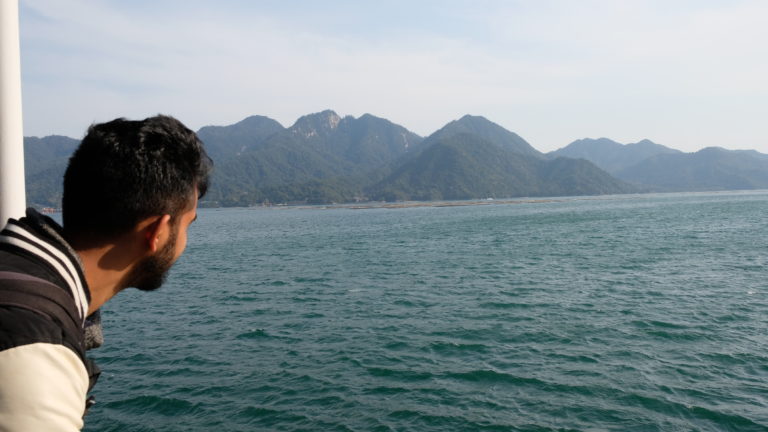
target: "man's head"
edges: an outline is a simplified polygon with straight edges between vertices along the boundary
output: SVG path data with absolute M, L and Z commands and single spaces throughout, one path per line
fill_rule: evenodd
M 166 116 L 157 116 L 140 121 L 120 119 L 91 126 L 81 144 L 71 158 L 64 177 L 63 212 L 63 227 L 66 238 L 75 240 L 82 245 L 99 246 L 133 231 L 141 222 L 156 218 L 166 221 L 171 228 L 171 238 L 150 259 L 156 262 L 140 262 L 135 268 L 143 266 L 148 270 L 169 267 L 186 245 L 186 229 L 194 217 L 197 199 L 206 192 L 212 163 L 196 135 L 176 119 Z M 134 286 L 150 287 L 156 283 L 139 283 L 150 274 L 136 275 L 130 283 Z

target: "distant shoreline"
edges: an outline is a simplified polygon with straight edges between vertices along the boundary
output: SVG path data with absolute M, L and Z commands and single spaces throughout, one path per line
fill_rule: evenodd
M 567 197 L 517 198 L 489 199 L 483 199 L 448 201 L 414 201 L 392 202 L 372 202 L 329 204 L 287 204 L 255 205 L 246 207 L 200 206 L 201 209 L 247 209 L 302 210 L 349 209 L 353 210 L 414 208 L 425 207 L 451 207 L 520 204 L 534 204 L 557 203 L 581 201 L 600 201 L 638 199 L 645 199 L 656 196 L 693 195 L 764 194 L 768 194 L 768 189 L 742 189 L 740 190 L 688 191 L 666 192 L 657 192 L 626 194 L 592 195 Z
M 532 199 L 528 200 L 512 199 L 506 199 L 502 200 L 482 200 L 460 201 L 439 201 L 431 202 L 427 201 L 388 203 L 373 203 L 359 204 L 337 205 L 324 206 L 328 208 L 346 208 L 358 210 L 382 208 L 391 208 L 395 209 L 400 208 L 429 207 L 451 207 L 472 206 L 485 205 L 508 204 L 522 204 L 541 203 L 562 202 L 562 199 Z
M 597 200 L 618 199 L 616 198 L 583 197 L 573 198 L 567 198 L 548 198 L 532 199 L 534 198 L 516 199 L 468 200 L 464 201 L 417 201 L 395 202 L 378 202 L 335 204 L 301 205 L 277 205 L 262 207 L 257 206 L 249 208 L 294 209 L 303 210 L 316 209 L 344 209 L 357 210 L 380 209 L 394 209 L 428 207 L 452 207 L 475 206 L 516 204 L 533 204 L 554 203 L 584 200 Z

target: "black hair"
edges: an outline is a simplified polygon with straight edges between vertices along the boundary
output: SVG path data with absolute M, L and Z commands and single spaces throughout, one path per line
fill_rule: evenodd
M 101 240 L 130 231 L 142 220 L 150 216 L 170 214 L 173 222 L 179 214 L 191 204 L 195 189 L 201 198 L 206 192 L 212 164 L 197 136 L 179 121 L 169 116 L 160 115 L 140 121 L 131 121 L 121 118 L 105 123 L 92 125 L 79 147 L 71 157 L 64 178 L 64 187 L 62 203 L 63 223 L 65 235 L 82 239 Z

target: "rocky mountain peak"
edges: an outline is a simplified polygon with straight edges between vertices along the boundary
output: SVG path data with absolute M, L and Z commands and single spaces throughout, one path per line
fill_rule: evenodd
M 342 120 L 342 118 L 335 112 L 331 110 L 326 110 L 322 112 L 306 115 L 298 119 L 295 124 L 291 127 L 292 132 L 307 138 L 320 135 L 324 135 L 336 129 Z

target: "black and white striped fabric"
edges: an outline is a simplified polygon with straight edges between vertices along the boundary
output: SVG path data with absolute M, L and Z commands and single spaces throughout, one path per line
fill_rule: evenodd
M 27 255 L 31 258 L 45 263 L 67 286 L 77 308 L 82 326 L 88 311 L 88 298 L 81 266 L 72 253 L 67 251 L 68 247 L 52 227 L 42 233 L 29 228 L 27 224 L 11 219 L 6 226 L 0 233 L 0 248 Z M 42 216 L 31 210 L 23 221 L 28 220 L 41 221 L 45 222 Z

